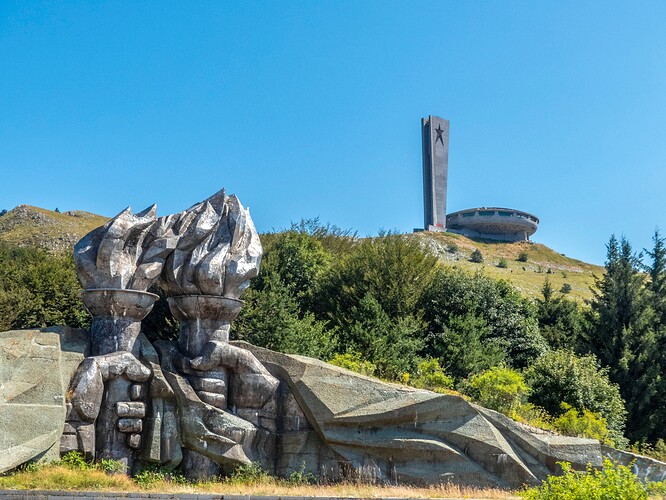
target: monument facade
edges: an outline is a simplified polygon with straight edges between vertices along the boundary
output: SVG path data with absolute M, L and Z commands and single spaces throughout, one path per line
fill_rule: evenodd
M 473 238 L 500 241 L 528 241 L 530 236 L 538 229 L 539 219 L 535 216 L 523 211 L 507 208 L 489 207 L 480 207 L 458 211 L 447 215 L 446 211 L 448 172 L 449 132 L 449 121 L 435 116 L 431 115 L 421 120 L 424 199 L 424 231 L 447 231 Z
M 424 230 L 444 231 L 446 227 L 446 209 L 449 143 L 449 121 L 435 116 L 431 116 L 422 119 L 423 176 L 424 186 Z

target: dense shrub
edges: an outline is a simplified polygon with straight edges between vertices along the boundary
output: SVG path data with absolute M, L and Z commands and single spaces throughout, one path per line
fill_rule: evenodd
M 436 391 L 440 391 L 453 388 L 454 381 L 452 377 L 448 376 L 441 367 L 436 359 L 427 359 L 418 364 L 415 375 L 411 379 L 411 383 L 414 387 Z
M 333 365 L 353 371 L 364 375 L 371 376 L 375 374 L 376 366 L 372 363 L 362 358 L 361 354 L 357 352 L 352 353 L 336 354 L 328 362 Z
M 610 439 L 619 444 L 624 444 L 623 433 L 626 416 L 626 411 L 617 385 L 610 382 L 607 369 L 600 368 L 595 357 L 590 355 L 578 356 L 567 350 L 559 350 L 545 354 L 534 362 L 525 372 L 527 382 L 531 388 L 529 399 L 533 404 L 543 407 L 549 414 L 558 417 L 568 410 L 562 408 L 562 402 L 582 415 L 587 410 L 595 413 L 607 421 Z
M 587 472 L 577 472 L 571 469 L 571 465 L 565 462 L 559 462 L 562 469 L 562 476 L 550 476 L 541 486 L 525 490 L 522 495 L 525 500 L 639 500 L 648 499 L 650 494 L 662 494 L 666 493 L 663 483 L 653 483 L 643 484 L 636 476 L 629 467 L 615 464 L 609 460 L 605 460 L 603 469 L 596 470 L 589 466 Z
M 507 414 L 514 412 L 525 400 L 530 391 L 521 373 L 513 369 L 505 367 L 494 367 L 473 376 L 461 385 L 462 391 L 483 406 Z
M 39 328 L 54 325 L 68 325 L 74 327 L 82 327 L 89 324 L 89 316 L 80 299 L 81 287 L 75 274 L 72 255 L 52 255 L 44 250 L 33 248 L 18 248 L 0 244 L 0 330 L 30 328 Z
M 471 253 L 470 257 L 470 261 L 474 263 L 481 263 L 485 260 L 484 259 L 482 252 L 478 249 L 476 249 Z

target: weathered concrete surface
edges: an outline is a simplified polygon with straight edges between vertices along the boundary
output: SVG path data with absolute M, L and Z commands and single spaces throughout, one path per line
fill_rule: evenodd
M 281 354 L 238 342 L 233 344 L 250 350 L 268 369 L 272 374 L 285 383 L 317 436 L 318 440 L 362 474 L 370 474 L 377 478 L 419 483 L 434 483 L 449 481 L 470 484 L 518 487 L 523 484 L 534 484 L 556 470 L 555 461 L 568 459 L 576 464 L 601 464 L 600 446 L 597 441 L 537 433 L 495 412 L 490 413 L 455 395 L 445 395 L 388 384 L 306 357 Z M 284 431 L 278 438 L 280 453 L 300 455 L 316 462 L 321 446 L 306 429 L 299 434 Z M 317 464 L 321 467 L 331 467 L 330 462 Z
M 64 427 L 66 410 L 64 396 L 76 355 L 68 355 L 62 360 L 60 347 L 61 337 L 56 331 L 27 330 L 0 332 L 0 473 L 53 449 L 53 458 L 58 458 L 58 443 Z M 77 332 L 66 328 L 61 329 L 63 341 L 67 342 L 72 337 L 76 337 Z
M 641 480 L 658 482 L 666 480 L 666 463 L 658 460 L 632 453 L 615 449 L 607 446 L 602 446 L 602 454 L 613 461 L 626 466 L 630 466 L 632 470 Z

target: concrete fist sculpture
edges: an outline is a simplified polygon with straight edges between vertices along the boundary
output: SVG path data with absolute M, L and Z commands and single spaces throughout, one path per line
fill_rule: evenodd
M 228 345 L 230 325 L 242 306 L 240 298 L 252 278 L 258 273 L 262 248 L 249 213 L 235 196 L 228 196 L 222 191 L 178 214 L 157 218 L 155 205 L 135 215 L 129 208 L 87 235 L 75 247 L 75 261 L 78 277 L 84 287 L 83 302 L 93 317 L 91 328 L 91 356 L 82 363 L 73 379 L 69 396 L 77 415 L 83 422 L 94 423 L 96 457 L 119 460 L 127 471 L 131 471 L 135 460 L 141 456 L 160 463 L 171 463 L 184 459 L 192 463 L 189 468 L 215 473 L 218 462 L 247 463 L 256 457 L 252 449 L 258 430 L 256 425 L 228 413 L 230 371 L 241 391 L 234 391 L 234 410 L 259 409 L 268 402 L 279 384 L 249 352 Z M 151 392 L 144 387 L 152 384 L 160 358 L 142 351 L 151 350 L 139 341 L 140 325 L 158 297 L 146 290 L 159 281 L 168 292 L 170 309 L 181 324 L 178 347 L 163 345 L 161 351 L 165 375 L 160 374 L 161 384 L 169 387 L 150 399 Z M 165 412 L 178 422 L 166 431 L 153 429 L 151 440 L 141 439 L 146 418 L 159 427 L 163 425 Z M 188 410 L 202 404 L 214 407 L 205 422 Z M 184 450 L 175 450 L 173 442 L 165 443 L 162 434 L 179 436 Z M 203 435 L 189 440 L 187 429 L 195 425 L 208 429 Z

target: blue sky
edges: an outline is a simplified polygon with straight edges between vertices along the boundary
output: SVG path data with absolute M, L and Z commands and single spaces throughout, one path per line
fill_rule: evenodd
M 420 118 L 432 114 L 451 120 L 448 211 L 484 205 L 508 206 L 537 214 L 542 222 L 533 239 L 578 259 L 602 264 L 609 235 L 624 233 L 636 249 L 649 246 L 655 226 L 666 230 L 666 28 L 666 2 L 495 1 L 421 2 L 402 1 L 206 2 L 45 2 L 0 1 L 0 209 L 24 203 L 59 210 L 79 209 L 111 216 L 130 204 L 137 211 L 156 201 L 159 215 L 182 210 L 224 186 L 250 208 L 259 231 L 282 228 L 303 217 L 315 217 L 369 236 L 382 228 L 407 232 L 422 224 Z

